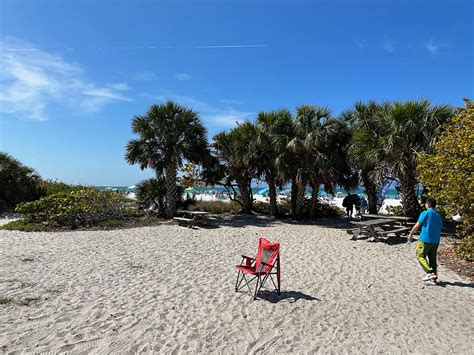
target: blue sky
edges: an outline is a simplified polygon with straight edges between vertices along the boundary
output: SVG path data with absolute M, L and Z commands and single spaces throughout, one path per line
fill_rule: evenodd
M 123 158 L 125 145 L 132 136 L 130 122 L 133 115 L 144 113 L 151 104 L 171 98 L 198 111 L 209 131 L 209 137 L 246 119 L 253 119 L 259 111 L 286 107 L 293 111 L 297 105 L 305 103 L 330 106 L 335 116 L 358 100 L 399 100 L 427 98 L 433 102 L 462 105 L 462 97 L 473 97 L 474 37 L 471 1 L 166 1 L 2 0 L 0 6 L 1 46 L 0 89 L 0 148 L 33 167 L 44 177 L 94 185 L 130 185 L 152 174 L 128 165 Z

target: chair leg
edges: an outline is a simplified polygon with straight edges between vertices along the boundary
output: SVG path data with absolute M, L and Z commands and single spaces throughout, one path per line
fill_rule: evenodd
M 253 281 L 254 278 L 256 278 L 256 276 L 253 278 L 249 280 L 246 278 L 245 273 L 242 273 L 242 280 L 240 281 L 245 280 L 245 282 L 249 290 L 250 295 L 252 295 L 252 291 L 250 287 L 250 282 Z
M 276 285 L 274 280 L 272 276 L 270 274 L 270 278 L 272 282 L 274 287 L 277 292 L 278 296 L 280 294 L 279 287 Z
M 254 297 L 253 299 L 255 300 L 257 299 L 256 295 L 257 297 L 258 288 L 260 281 L 260 277 L 259 275 L 256 279 L 256 284 L 255 288 Z
M 238 288 L 240 285 L 239 281 L 240 275 L 240 273 L 242 272 L 238 271 L 237 279 L 236 281 L 235 288 L 235 292 L 239 291 L 238 290 Z
M 282 294 L 281 293 L 281 268 L 280 259 L 280 255 L 278 255 L 277 263 L 278 261 L 277 270 L 277 279 L 278 291 L 278 295 Z

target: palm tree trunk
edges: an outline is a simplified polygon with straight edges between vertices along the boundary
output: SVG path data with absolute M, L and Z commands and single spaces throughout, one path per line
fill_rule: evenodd
M 297 216 L 301 216 L 302 215 L 304 210 L 305 198 L 307 182 L 303 177 L 301 171 L 299 171 L 297 177 L 297 189 L 296 208 L 296 212 Z
M 274 179 L 270 177 L 267 182 L 267 183 L 269 187 L 270 209 L 271 213 L 272 216 L 276 216 L 278 215 L 278 211 L 276 195 L 276 185 Z
M 313 180 L 310 184 L 311 188 L 312 188 L 311 197 L 310 216 L 311 218 L 315 218 L 317 213 L 318 200 L 319 186 L 320 185 L 319 182 L 313 182 Z
M 177 196 L 177 187 L 176 183 L 177 177 L 177 165 L 175 159 L 171 159 L 165 168 L 165 175 L 166 195 L 165 216 L 169 219 L 173 218 L 176 212 Z
M 399 176 L 400 182 L 400 187 L 401 201 L 404 211 L 404 215 L 410 217 L 417 218 L 419 213 L 420 207 L 417 197 L 416 190 L 417 180 L 414 171 L 412 172 L 407 169 L 409 171 L 404 174 Z
M 296 207 L 297 193 L 298 189 L 297 184 L 296 174 L 294 174 L 291 179 L 291 199 L 290 214 L 294 217 L 296 217 Z
M 362 169 L 362 178 L 366 194 L 367 194 L 368 200 L 368 212 L 371 214 L 376 214 L 377 212 L 377 186 L 375 182 L 370 176 L 370 169 Z
M 242 178 L 237 181 L 238 187 L 239 187 L 242 204 L 243 210 L 241 211 L 245 214 L 251 214 L 253 203 L 251 195 L 251 191 L 249 188 L 249 184 L 247 180 L 247 179 Z

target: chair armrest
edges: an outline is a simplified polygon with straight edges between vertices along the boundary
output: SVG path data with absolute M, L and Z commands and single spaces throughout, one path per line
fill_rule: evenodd
M 243 265 L 244 263 L 245 260 L 245 264 L 247 266 L 252 266 L 255 262 L 255 258 L 250 257 L 243 255 L 242 254 L 242 258 L 241 265 Z
M 242 255 L 241 254 L 242 258 L 253 260 L 254 260 L 256 259 L 248 256 Z

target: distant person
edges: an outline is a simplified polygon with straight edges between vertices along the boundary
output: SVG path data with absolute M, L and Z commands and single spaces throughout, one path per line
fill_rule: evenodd
M 345 197 L 344 198 L 342 202 L 342 206 L 346 209 L 346 213 L 348 218 L 351 219 L 353 210 L 353 205 L 351 202 L 350 195 L 349 195 Z
M 438 280 L 437 269 L 437 252 L 441 237 L 442 221 L 441 215 L 436 210 L 436 201 L 432 198 L 428 198 L 425 203 L 427 210 L 422 212 L 419 217 L 417 222 L 412 229 L 408 237 L 410 243 L 413 239 L 413 234 L 421 227 L 421 231 L 419 239 L 416 246 L 416 256 L 421 266 L 426 273 L 426 277 L 422 280 L 427 281 L 433 284 L 437 284 Z
M 368 206 L 368 203 L 366 199 L 364 198 L 366 197 L 362 197 L 360 200 L 360 212 L 361 214 L 365 214 L 367 210 Z
M 353 196 L 354 205 L 356 213 L 356 216 L 360 216 L 361 212 L 361 200 L 359 196 L 355 194 Z
M 358 195 L 354 194 L 350 194 L 344 198 L 342 204 L 342 206 L 346 208 L 346 212 L 349 219 L 353 218 L 352 217 L 352 216 L 354 205 L 355 205 L 357 209 L 358 204 L 359 206 L 360 200 L 360 199 Z

